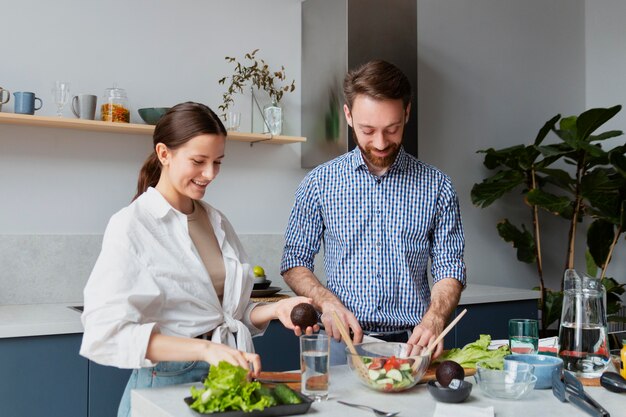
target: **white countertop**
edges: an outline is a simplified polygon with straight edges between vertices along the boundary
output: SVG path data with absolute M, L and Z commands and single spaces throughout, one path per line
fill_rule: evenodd
M 350 371 L 346 365 L 331 368 L 329 397 L 327 401 L 313 403 L 308 414 L 319 416 L 366 417 L 374 414 L 338 404 L 337 399 L 371 406 L 386 411 L 400 411 L 399 416 L 433 416 L 436 402 L 427 391 L 426 385 L 422 384 L 402 393 L 387 394 L 374 391 L 362 385 Z M 482 408 L 493 406 L 496 417 L 543 416 L 551 416 L 566 415 L 570 417 L 586 416 L 586 414 L 569 403 L 562 403 L 554 397 L 551 390 L 534 390 L 525 398 L 517 401 L 492 399 L 483 395 L 480 388 L 474 384 L 470 398 L 459 406 L 467 405 Z M 153 388 L 132 391 L 132 417 L 198 417 L 201 415 L 188 408 L 183 399 L 190 395 L 191 383 L 163 388 Z M 624 415 L 624 398 L 622 394 L 612 393 L 600 387 L 585 387 L 586 391 L 615 417 Z M 468 378 L 468 382 L 474 383 L 473 378 Z
M 0 305 L 0 338 L 38 336 L 60 334 L 82 333 L 83 329 L 80 319 L 80 313 L 67 307 L 74 305 L 78 305 L 82 303 L 62 303 L 54 304 Z M 539 291 L 471 284 L 463 291 L 459 305 L 463 305 L 535 299 L 539 297 Z M 292 292 L 282 291 L 288 294 Z

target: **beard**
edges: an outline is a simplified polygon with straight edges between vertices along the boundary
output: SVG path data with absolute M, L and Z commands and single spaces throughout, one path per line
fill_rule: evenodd
M 369 146 L 363 147 L 359 142 L 355 132 L 352 129 L 352 136 L 353 140 L 360 150 L 363 156 L 364 160 L 373 166 L 377 168 L 382 169 L 388 168 L 394 163 L 397 156 L 399 152 L 401 147 L 401 143 L 395 144 L 391 144 L 385 150 L 391 149 L 391 153 L 384 157 L 379 157 L 373 154 L 374 147 Z

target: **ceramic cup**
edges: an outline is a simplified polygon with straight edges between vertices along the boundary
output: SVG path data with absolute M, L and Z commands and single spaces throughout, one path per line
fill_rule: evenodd
M 31 92 L 17 92 L 13 93 L 15 101 L 14 108 L 14 112 L 20 114 L 26 114 L 33 115 L 35 111 L 41 109 L 43 103 L 41 99 L 35 96 L 35 93 Z M 37 108 L 34 104 L 39 100 L 39 105 Z
M 74 115 L 81 119 L 94 120 L 95 116 L 97 100 L 97 96 L 88 94 L 78 94 L 72 98 L 71 108 Z
M 0 112 L 2 109 L 2 105 L 6 103 L 10 100 L 10 94 L 9 90 L 3 89 L 1 86 L 0 88 Z

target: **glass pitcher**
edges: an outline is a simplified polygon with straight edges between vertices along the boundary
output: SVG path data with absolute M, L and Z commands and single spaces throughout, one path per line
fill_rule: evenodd
M 558 354 L 564 363 L 564 369 L 572 372 L 581 377 L 590 378 L 599 377 L 608 366 L 610 358 L 608 347 L 606 305 L 606 291 L 600 279 L 591 277 L 584 274 L 581 278 L 574 270 L 569 269 L 565 271 L 564 282 L 564 291 L 561 320 L 559 332 L 559 343 Z

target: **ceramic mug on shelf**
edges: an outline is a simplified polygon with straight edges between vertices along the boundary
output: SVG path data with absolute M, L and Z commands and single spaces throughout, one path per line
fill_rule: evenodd
M 20 114 L 26 114 L 33 115 L 35 111 L 41 109 L 43 103 L 41 99 L 35 96 L 35 93 L 31 92 L 17 92 L 13 93 L 15 100 L 14 108 L 14 112 Z M 34 107 L 38 99 L 39 103 L 39 107 Z
M 7 103 L 10 99 L 10 94 L 9 90 L 3 89 L 5 88 L 0 87 L 0 112 L 2 109 L 2 105 Z
M 94 120 L 95 118 L 96 105 L 97 101 L 97 96 L 88 94 L 79 94 L 73 97 L 71 105 L 71 109 L 75 116 L 81 119 Z

